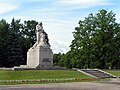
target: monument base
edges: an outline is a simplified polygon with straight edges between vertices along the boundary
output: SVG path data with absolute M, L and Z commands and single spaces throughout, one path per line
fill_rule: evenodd
M 48 47 L 40 46 L 38 46 L 34 48 L 30 48 L 27 53 L 27 65 L 20 65 L 20 68 L 35 68 L 37 69 L 42 68 L 47 68 L 45 69 L 50 68 L 54 67 L 53 66 L 53 54 L 52 50 Z

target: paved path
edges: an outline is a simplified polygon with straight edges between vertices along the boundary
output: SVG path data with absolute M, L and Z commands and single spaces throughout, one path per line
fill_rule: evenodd
M 120 79 L 112 79 L 111 81 L 99 82 L 80 82 L 66 83 L 58 83 L 44 84 L 31 84 L 33 85 L 28 84 L 24 85 L 26 84 L 16 85 L 0 85 L 0 90 L 120 90 Z

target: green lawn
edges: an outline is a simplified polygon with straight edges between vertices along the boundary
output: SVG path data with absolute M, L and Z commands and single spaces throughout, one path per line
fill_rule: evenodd
M 59 79 L 74 78 L 92 78 L 88 76 L 76 71 L 70 70 L 28 70 L 14 71 L 5 71 L 1 70 L 0 73 L 0 80 L 26 80 L 41 79 Z
M 103 70 L 105 71 L 112 74 L 116 76 L 120 76 L 120 70 Z

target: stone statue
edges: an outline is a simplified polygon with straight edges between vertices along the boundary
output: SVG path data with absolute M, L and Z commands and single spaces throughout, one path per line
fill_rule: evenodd
M 40 45 L 44 46 L 47 45 L 45 35 L 46 34 L 42 33 L 39 35 L 41 36 L 40 41 Z
M 36 36 L 37 40 L 36 43 L 39 43 L 40 41 L 40 36 L 43 31 L 43 29 L 42 22 L 41 22 L 37 24 L 36 27 Z
M 34 49 L 38 44 L 38 46 L 42 46 L 49 47 L 50 46 L 49 41 L 47 34 L 43 29 L 42 22 L 41 22 L 37 24 L 36 27 L 36 36 L 37 40 L 35 44 L 33 46 Z

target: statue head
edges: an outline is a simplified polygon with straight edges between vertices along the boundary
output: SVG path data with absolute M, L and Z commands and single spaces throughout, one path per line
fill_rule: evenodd
M 42 22 L 38 22 L 38 25 L 42 26 Z

